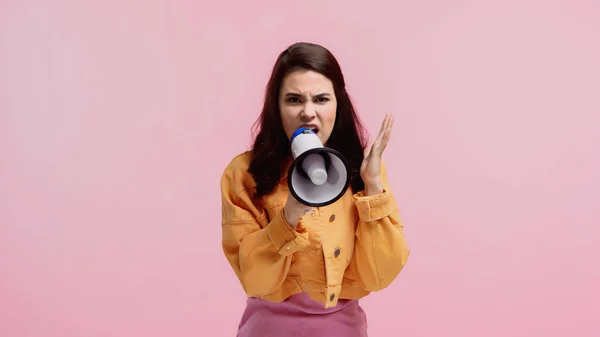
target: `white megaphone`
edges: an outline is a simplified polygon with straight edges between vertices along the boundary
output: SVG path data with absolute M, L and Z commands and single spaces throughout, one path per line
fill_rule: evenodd
M 322 207 L 330 204 L 342 197 L 349 185 L 349 177 L 346 160 L 338 151 L 324 146 L 314 131 L 309 128 L 302 127 L 295 131 L 291 138 L 291 150 L 293 157 L 293 161 L 288 173 L 288 186 L 292 195 L 301 203 L 313 207 Z

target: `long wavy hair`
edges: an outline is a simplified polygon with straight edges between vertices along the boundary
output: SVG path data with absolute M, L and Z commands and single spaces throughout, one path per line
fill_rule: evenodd
M 279 106 L 279 96 L 283 80 L 286 75 L 297 70 L 310 70 L 320 73 L 332 81 L 337 103 L 336 118 L 332 132 L 327 142 L 327 146 L 340 152 L 348 160 L 350 183 L 351 189 L 355 192 L 364 189 L 364 183 L 360 175 L 360 167 L 363 159 L 367 133 L 358 116 L 349 96 L 341 69 L 336 59 L 329 50 L 322 46 L 313 43 L 299 42 L 290 46 L 279 55 L 273 67 L 271 75 L 266 87 L 264 103 L 261 114 L 253 125 L 253 133 L 254 137 L 251 160 L 248 171 L 254 178 L 256 185 L 255 197 L 260 197 L 270 193 L 279 182 L 284 173 L 284 165 L 291 155 L 290 144 L 282 124 Z

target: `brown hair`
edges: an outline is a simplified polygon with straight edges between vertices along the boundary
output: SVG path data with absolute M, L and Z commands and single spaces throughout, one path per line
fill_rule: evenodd
M 346 90 L 345 81 L 340 66 L 331 52 L 322 46 L 310 43 L 300 42 L 290 46 L 279 55 L 275 63 L 266 88 L 264 104 L 260 115 L 254 125 L 254 132 L 260 124 L 260 132 L 256 135 L 252 148 L 252 158 L 248 170 L 252 175 L 256 183 L 255 197 L 260 197 L 270 193 L 279 182 L 282 176 L 283 165 L 291 154 L 289 141 L 283 128 L 278 102 L 280 91 L 284 77 L 291 72 L 302 69 L 315 71 L 323 75 L 332 81 L 337 103 L 336 119 L 332 132 L 326 145 L 338 151 L 346 158 L 350 177 L 350 186 L 354 192 L 362 190 L 364 185 L 359 172 L 363 157 L 363 151 L 366 144 L 366 132 L 352 104 L 351 99 Z

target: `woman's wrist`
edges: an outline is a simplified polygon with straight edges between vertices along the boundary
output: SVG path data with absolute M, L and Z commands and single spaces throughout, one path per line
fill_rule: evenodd
M 367 196 L 371 196 L 375 195 L 382 194 L 384 190 L 381 181 L 368 181 L 370 182 L 365 182 L 365 191 L 364 195 Z

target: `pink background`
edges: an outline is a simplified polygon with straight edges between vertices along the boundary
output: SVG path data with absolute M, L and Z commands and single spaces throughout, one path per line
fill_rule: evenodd
M 0 333 L 5 337 L 233 336 L 244 305 L 244 293 L 221 252 L 219 177 L 228 160 L 249 147 L 250 127 L 260 109 L 264 87 L 277 53 L 299 39 L 325 44 L 339 58 L 361 116 L 374 137 L 387 109 L 396 115 L 393 137 L 384 157 L 401 210 L 413 256 L 394 285 L 363 300 L 372 336 L 596 337 L 600 335 L 600 5 L 598 1 L 370 1 L 366 2 L 330 1 L 74 1 L 3 1 L 0 8 Z

